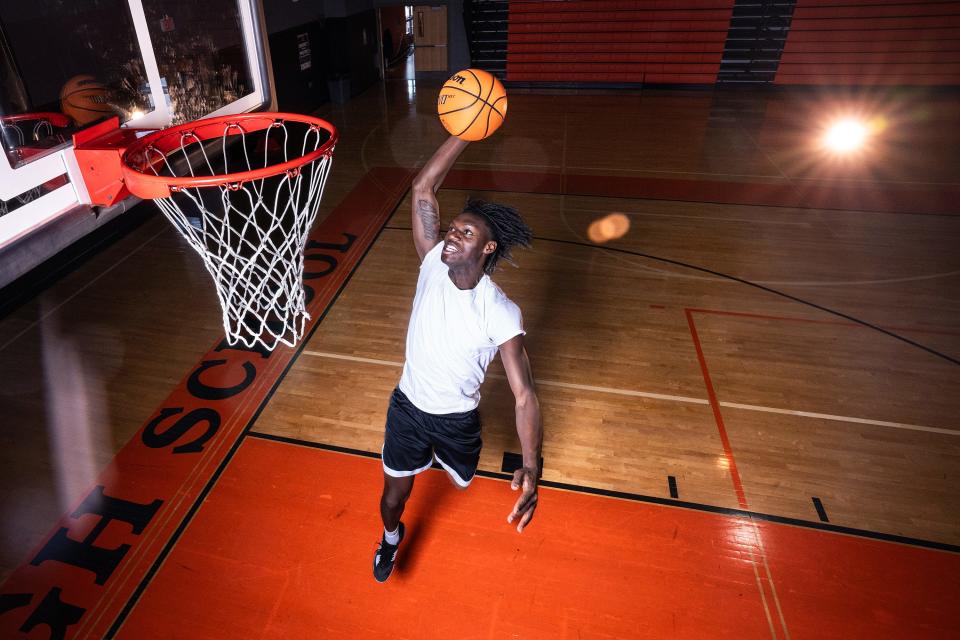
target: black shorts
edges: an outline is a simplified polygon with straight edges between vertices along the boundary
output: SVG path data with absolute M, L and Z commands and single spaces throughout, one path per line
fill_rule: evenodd
M 480 420 L 476 409 L 468 412 L 436 415 L 420 411 L 397 387 L 391 396 L 386 421 L 385 440 L 382 453 L 385 474 L 395 477 L 403 477 L 415 475 L 429 468 L 434 457 L 460 487 L 467 487 L 474 477 L 478 464 L 482 445 Z

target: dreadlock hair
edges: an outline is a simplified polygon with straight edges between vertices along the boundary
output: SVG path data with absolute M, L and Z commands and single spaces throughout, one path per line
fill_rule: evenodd
M 463 212 L 473 214 L 481 218 L 486 224 L 492 235 L 492 239 L 497 243 L 497 249 L 487 257 L 483 270 L 488 275 L 492 275 L 498 263 L 501 258 L 516 266 L 512 260 L 511 251 L 514 246 L 530 247 L 532 239 L 532 231 L 523 220 L 515 208 L 509 206 L 470 197 L 464 207 Z

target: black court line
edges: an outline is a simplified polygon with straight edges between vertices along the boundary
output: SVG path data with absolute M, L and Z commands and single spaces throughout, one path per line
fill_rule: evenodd
M 665 263 L 697 271 L 750 286 L 841 318 L 883 334 L 959 366 L 960 360 L 896 333 L 850 315 L 757 283 L 742 278 L 703 267 L 675 260 L 637 251 L 579 241 L 564 240 L 539 236 L 533 236 L 534 240 L 601 250 L 635 256 Z M 410 231 L 410 228 L 389 226 L 385 229 Z
M 501 467 L 501 472 L 512 475 L 516 471 L 523 468 L 523 462 L 522 455 L 512 452 L 508 452 L 504 451 L 502 458 Z M 542 477 L 544 465 L 545 464 L 542 455 L 539 459 L 539 473 L 538 477 Z
M 941 542 L 842 526 L 830 523 L 818 522 L 763 513 L 692 502 L 598 488 L 540 479 L 539 485 L 547 487 L 574 492 L 705 512 L 734 517 L 751 519 L 851 536 L 950 552 L 960 554 L 960 546 Z M 248 437 L 292 445 L 301 446 L 374 459 L 380 459 L 382 455 L 378 453 L 253 431 L 243 434 Z M 511 481 L 512 475 L 482 470 L 478 470 L 477 475 L 486 478 Z
M 678 489 L 676 479 L 674 476 L 668 476 L 668 487 L 671 498 L 678 499 Z
M 256 422 L 291 369 L 298 360 L 309 341 L 321 325 L 326 316 L 333 307 L 381 236 L 387 221 L 393 216 L 409 190 L 409 186 L 400 196 L 389 215 L 384 217 L 384 223 L 349 272 L 341 285 L 317 319 L 312 329 L 303 338 L 287 365 L 279 374 L 273 385 L 266 394 L 242 431 L 192 505 L 143 578 L 106 634 L 105 639 L 113 639 L 143 593 L 202 505 L 207 496 L 214 487 Z
M 812 497 L 812 501 L 813 503 L 819 518 L 823 522 L 829 522 L 826 512 L 823 505 L 821 501 L 818 497 Z

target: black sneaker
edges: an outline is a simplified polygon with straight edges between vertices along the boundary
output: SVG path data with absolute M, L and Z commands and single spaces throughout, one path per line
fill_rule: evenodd
M 399 525 L 399 539 L 396 545 L 392 545 L 387 543 L 384 536 L 379 544 L 375 555 L 374 562 L 373 573 L 376 580 L 381 583 L 386 581 L 391 574 L 394 567 L 398 547 L 404 536 L 405 528 L 402 522 Z

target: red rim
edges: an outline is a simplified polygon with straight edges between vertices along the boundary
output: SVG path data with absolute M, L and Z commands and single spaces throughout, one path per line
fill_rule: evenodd
M 277 175 L 286 172 L 294 172 L 299 168 L 324 156 L 331 156 L 338 137 L 337 129 L 327 121 L 307 115 L 276 112 L 262 112 L 221 116 L 197 120 L 157 131 L 137 140 L 125 150 L 121 159 L 123 180 L 128 190 L 136 196 L 146 199 L 169 197 L 171 192 L 186 188 L 242 185 L 247 182 Z M 226 125 L 236 125 L 233 135 L 256 132 L 284 122 L 299 122 L 328 132 L 330 138 L 316 149 L 298 158 L 282 163 L 248 171 L 208 176 L 188 177 L 160 176 L 144 173 L 131 163 L 131 159 L 147 147 L 153 146 L 164 155 L 181 147 L 181 133 L 190 132 L 200 141 L 223 137 Z

